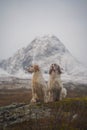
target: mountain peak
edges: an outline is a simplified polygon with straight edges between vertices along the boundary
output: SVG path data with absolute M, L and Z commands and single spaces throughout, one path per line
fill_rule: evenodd
M 35 42 L 48 41 L 55 40 L 60 42 L 60 40 L 54 35 L 49 34 L 47 35 L 37 36 L 32 42 L 34 41 Z
M 43 36 L 37 37 L 26 47 L 17 51 L 13 56 L 8 59 L 1 62 L 0 63 L 0 67 L 5 70 L 9 73 L 13 74 L 19 72 L 17 71 L 22 70 L 26 67 L 24 66 L 29 66 L 30 64 L 35 63 L 39 64 L 40 66 L 44 71 L 44 72 L 48 72 L 49 68 L 49 67 L 52 63 L 56 63 L 60 65 L 64 72 L 65 73 L 69 75 L 72 75 L 77 76 L 85 74 L 85 69 L 83 69 L 83 68 L 71 54 L 60 40 L 54 35 L 45 35 Z
M 57 36 L 53 34 L 46 34 L 44 35 L 36 36 L 37 40 L 39 38 L 47 38 L 45 37 L 49 38 L 56 37 L 57 39 Z
M 56 36 L 51 34 L 47 34 L 47 35 L 38 36 L 33 40 L 39 40 L 37 41 L 42 40 L 47 40 L 54 39 L 58 41 L 60 41 Z
M 46 52 L 46 49 L 52 50 L 52 49 L 64 51 L 65 50 L 67 50 L 64 45 L 65 44 L 61 44 L 63 43 L 54 35 L 43 35 L 45 36 L 36 37 L 29 45 L 30 47 L 30 45 L 34 47 L 34 48 L 38 48 L 38 47 L 44 50 L 44 48 Z

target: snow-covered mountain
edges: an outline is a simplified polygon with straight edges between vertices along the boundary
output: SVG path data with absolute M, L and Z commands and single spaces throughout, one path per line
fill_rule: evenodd
M 0 76 L 4 77 L 5 76 L 9 76 L 10 74 L 4 70 L 0 68 Z
M 19 73 L 17 72 L 21 72 L 21 77 L 24 72 L 25 68 L 25 67 L 31 65 L 33 63 L 39 64 L 42 69 L 45 73 L 47 73 L 49 69 L 49 67 L 52 63 L 56 63 L 60 65 L 63 69 L 63 73 L 62 77 L 66 79 L 67 78 L 68 80 L 70 76 L 71 77 L 75 79 L 83 80 L 85 82 L 87 79 L 87 69 L 83 67 L 81 63 L 77 61 L 75 57 L 72 56 L 72 55 L 67 49 L 64 45 L 56 36 L 52 35 L 44 35 L 46 36 L 36 38 L 30 43 L 29 44 L 26 48 L 23 48 L 17 51 L 13 56 L 6 60 L 1 61 L 0 64 L 0 68 L 9 73 L 13 75 L 15 74 L 15 75 Z

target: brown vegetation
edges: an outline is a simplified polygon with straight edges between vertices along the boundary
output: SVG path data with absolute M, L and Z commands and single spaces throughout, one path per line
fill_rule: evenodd
M 23 123 L 19 123 L 12 125 L 11 125 L 5 128 L 5 130 L 87 130 L 87 98 L 76 98 L 74 99 L 66 99 L 58 102 L 42 104 L 36 104 L 35 106 L 32 106 L 32 110 L 33 108 L 34 107 L 38 108 L 37 107 L 41 109 L 43 106 L 44 110 L 45 108 L 49 108 L 51 109 L 51 113 L 50 116 L 49 116 L 45 118 L 41 117 L 43 118 L 38 118 L 38 113 L 37 113 L 35 118 L 32 119 L 32 118 L 27 121 L 21 122 Z
M 27 89 L 17 89 L 11 90 L 3 89 L 1 90 L 0 91 L 0 107 L 3 106 L 4 106 L 14 103 L 21 103 L 19 102 L 24 103 L 29 103 L 31 98 L 31 90 Z
M 4 128 L 1 128 L 0 126 L 0 130 L 34 130 L 87 130 L 87 98 L 81 98 L 85 95 L 82 93 L 81 93 L 82 91 L 76 92 L 73 90 L 69 91 L 68 89 L 68 96 L 66 97 L 75 97 L 73 98 L 67 98 L 61 101 L 53 103 L 41 104 L 37 105 L 39 108 L 43 106 L 43 107 L 50 108 L 52 110 L 51 113 L 52 115 L 50 117 L 46 118 L 42 118 L 38 119 L 38 115 L 37 114 L 35 119 L 30 119 L 21 123 L 17 123 L 13 125 L 8 126 Z M 31 90 L 25 89 L 10 90 L 2 89 L 4 90 L 0 90 L 0 106 L 5 106 L 14 103 L 24 103 L 29 104 L 29 103 L 31 99 Z M 76 98 L 78 95 L 80 98 Z
M 32 97 L 31 89 L 28 89 L 22 88 L 20 89 L 1 89 L 0 92 L 0 107 L 3 106 L 4 106 L 14 103 L 27 103 L 25 104 L 29 103 Z M 87 95 L 87 89 L 83 89 L 81 90 L 77 88 L 72 90 L 68 88 L 67 89 L 67 97 L 65 98 L 72 98 L 81 97 L 79 98 L 86 97 Z

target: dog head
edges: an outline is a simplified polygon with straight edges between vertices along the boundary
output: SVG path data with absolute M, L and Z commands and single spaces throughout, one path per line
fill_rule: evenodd
M 50 67 L 49 74 L 52 74 L 50 73 L 54 72 L 58 74 L 61 74 L 62 73 L 59 65 L 56 64 L 52 64 Z
M 40 71 L 40 69 L 38 65 L 32 65 L 28 68 L 28 72 L 30 72 L 31 73 Z

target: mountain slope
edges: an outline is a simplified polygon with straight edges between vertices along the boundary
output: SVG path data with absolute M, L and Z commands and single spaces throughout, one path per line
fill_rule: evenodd
M 41 68 L 42 68 L 44 72 L 48 72 L 50 64 L 54 63 L 58 63 L 63 69 L 64 75 L 72 76 L 74 77 L 75 75 L 78 79 L 78 77 L 84 77 L 82 78 L 87 79 L 87 69 L 82 66 L 71 54 L 63 44 L 56 36 L 51 36 L 47 35 L 45 36 L 36 38 L 25 48 L 23 48 L 17 51 L 13 56 L 6 60 L 1 61 L 0 64 L 0 68 L 1 68 L 5 70 L 9 73 L 12 74 L 18 74 L 19 69 L 20 70 L 24 70 L 25 67 L 31 65 L 29 64 L 35 63 L 39 64 Z

